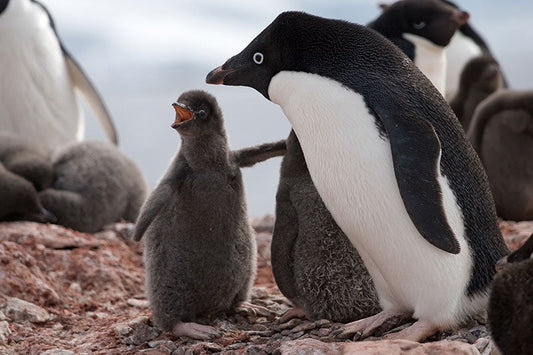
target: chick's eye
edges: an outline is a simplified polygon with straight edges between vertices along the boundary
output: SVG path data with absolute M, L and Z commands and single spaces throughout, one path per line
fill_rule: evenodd
M 196 112 L 196 115 L 197 117 L 202 119 L 206 117 L 207 115 L 207 114 L 204 110 L 200 110 Z
M 412 23 L 412 27 L 417 30 L 419 30 L 425 27 L 426 25 L 427 24 L 423 21 L 416 21 Z
M 257 52 L 253 55 L 253 61 L 257 64 L 259 65 L 263 63 L 264 57 L 263 53 Z

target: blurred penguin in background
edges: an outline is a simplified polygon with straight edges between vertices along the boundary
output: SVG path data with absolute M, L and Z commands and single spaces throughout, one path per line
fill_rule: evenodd
M 481 55 L 485 56 L 494 57 L 486 42 L 481 36 L 473 27 L 469 21 L 460 27 L 455 33 L 446 49 L 447 62 L 446 75 L 446 89 L 445 98 L 450 103 L 458 93 L 460 85 L 460 80 L 461 74 L 469 61 Z M 447 0 L 440 0 L 446 4 L 458 8 L 457 4 Z M 502 71 L 503 83 L 504 87 L 508 86 Z
M 113 143 L 117 144 L 117 135 L 110 116 L 104 104 L 96 90 L 81 68 L 67 51 L 57 36 L 53 21 L 45 7 L 37 1 L 29 0 L 0 0 L 0 131 L 13 133 L 24 136 L 46 148 L 53 149 L 84 139 L 84 124 L 83 113 L 74 93 L 74 88 L 79 90 L 94 113 L 99 119 L 108 137 Z

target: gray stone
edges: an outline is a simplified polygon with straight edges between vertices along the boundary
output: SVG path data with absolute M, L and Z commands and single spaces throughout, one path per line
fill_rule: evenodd
M 51 349 L 40 353 L 40 355 L 75 355 L 75 353 L 73 351 L 61 349 Z
M 338 343 L 325 343 L 315 339 L 309 338 L 305 339 L 301 339 L 287 342 L 283 344 L 279 347 L 275 353 L 278 353 L 282 355 L 290 355 L 311 354 L 315 354 L 319 355 L 326 354 L 341 354 L 341 345 Z
M 8 302 L 6 307 L 4 311 L 7 317 L 16 322 L 29 321 L 33 323 L 43 323 L 49 320 L 50 316 L 48 312 L 42 308 L 32 303 L 15 298 L 11 298 Z
M 121 323 L 122 324 L 118 324 L 114 325 L 112 329 L 117 336 L 125 336 L 131 333 L 133 330 L 131 327 L 125 324 Z
M 9 327 L 9 324 L 5 321 L 0 321 L 0 344 L 6 344 L 8 339 L 12 332 L 11 331 Z
M 316 322 L 305 322 L 293 328 L 292 331 L 294 333 L 298 333 L 298 332 L 310 330 L 316 328 Z

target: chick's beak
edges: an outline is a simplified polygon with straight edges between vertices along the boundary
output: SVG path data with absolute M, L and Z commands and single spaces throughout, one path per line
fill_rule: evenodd
M 173 124 L 172 123 L 172 128 L 176 128 L 182 123 L 190 120 L 194 118 L 194 113 L 184 105 L 179 103 L 173 103 L 172 105 L 174 108 L 176 112 L 175 120 Z

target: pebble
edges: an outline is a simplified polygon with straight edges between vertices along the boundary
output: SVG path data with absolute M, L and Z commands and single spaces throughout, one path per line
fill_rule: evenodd
M 204 349 L 213 352 L 220 352 L 225 349 L 221 345 L 214 343 L 209 342 L 207 343 L 203 343 L 203 345 Z
M 287 322 L 279 325 L 279 328 L 283 330 L 285 329 L 292 328 L 302 323 L 303 321 L 299 319 L 295 318 Z
M 49 349 L 51 350 L 47 350 L 39 354 L 42 355 L 75 355 L 75 353 L 73 351 L 61 349 Z
M 4 321 L 0 321 L 0 344 L 6 344 L 9 337 L 12 333 L 9 327 L 9 326 L 8 322 Z
M 49 320 L 50 316 L 48 312 L 44 309 L 32 303 L 15 298 L 11 298 L 8 302 L 6 307 L 4 311 L 7 317 L 16 322 L 29 321 L 33 323 L 43 323 Z
M 310 330 L 316 328 L 316 322 L 305 322 L 297 326 L 292 329 L 292 332 L 297 333 L 297 332 Z
M 139 299 L 131 298 L 127 300 L 127 304 L 134 307 L 139 308 L 147 308 L 150 306 L 148 300 Z

